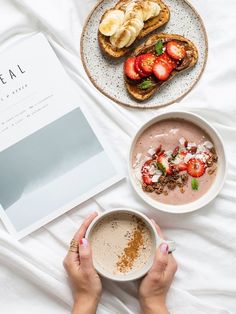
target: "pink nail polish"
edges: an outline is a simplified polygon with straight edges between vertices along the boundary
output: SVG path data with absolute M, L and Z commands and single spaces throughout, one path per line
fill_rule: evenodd
M 88 244 L 88 242 L 86 238 L 82 238 L 80 241 L 80 245 L 84 247 L 82 248 L 87 248 Z
M 95 211 L 90 214 L 85 218 L 86 220 L 89 219 L 96 214 L 97 216 L 97 212 Z
M 94 213 L 89 213 L 91 214 L 87 215 L 85 219 L 89 219 L 93 214 Z
M 167 254 L 168 253 L 168 249 L 169 249 L 167 244 L 166 243 L 162 243 L 160 247 L 160 251 L 164 254 Z

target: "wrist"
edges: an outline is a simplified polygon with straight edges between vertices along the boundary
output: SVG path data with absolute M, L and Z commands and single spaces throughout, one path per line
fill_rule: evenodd
M 93 298 L 90 299 L 88 296 L 84 298 L 79 298 L 79 297 L 75 299 L 72 311 L 72 314 L 95 314 L 96 312 L 99 301 L 99 299 Z
M 160 300 L 156 299 L 153 300 L 149 299 L 144 300 L 140 301 L 140 304 L 143 314 L 169 314 L 169 312 L 166 306 L 166 304 L 164 300 Z

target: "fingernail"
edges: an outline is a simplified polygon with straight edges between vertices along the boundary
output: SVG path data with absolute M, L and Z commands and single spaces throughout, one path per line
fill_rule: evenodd
M 160 251 L 164 254 L 167 254 L 168 252 L 169 247 L 168 246 L 166 243 L 162 243 L 160 247 Z
M 95 213 L 97 216 L 97 212 L 95 211 L 93 212 L 92 213 L 88 215 L 86 219 L 88 219 L 94 215 Z
M 80 245 L 84 248 L 87 248 L 88 244 L 88 240 L 86 238 L 82 238 L 80 241 Z

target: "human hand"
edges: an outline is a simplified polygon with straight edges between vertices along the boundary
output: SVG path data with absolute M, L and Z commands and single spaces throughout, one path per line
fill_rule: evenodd
M 139 289 L 139 297 L 140 305 L 144 313 L 145 314 L 167 314 L 169 313 L 166 306 L 166 296 L 175 274 L 177 270 L 177 264 L 172 254 L 168 254 L 168 245 L 163 242 L 157 250 L 155 258 L 152 267 L 148 273 L 144 278 L 141 283 Z M 160 237 L 163 238 L 161 230 L 154 220 L 152 220 Z
M 87 239 L 84 238 L 87 229 L 91 223 L 97 215 L 96 211 L 85 220 L 79 229 L 74 236 L 71 242 L 70 248 L 65 258 L 63 263 L 68 275 L 70 283 L 72 288 L 74 300 L 74 304 L 72 314 L 92 314 L 96 313 L 97 306 L 101 296 L 102 290 L 102 286 L 101 281 L 98 275 L 93 266 L 91 248 L 89 244 Z

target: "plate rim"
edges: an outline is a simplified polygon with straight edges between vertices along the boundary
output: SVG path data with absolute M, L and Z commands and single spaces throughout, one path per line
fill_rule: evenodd
M 109 99 L 118 104 L 125 107 L 139 109 L 149 109 L 160 108 L 176 103 L 180 102 L 183 98 L 189 94 L 197 84 L 201 78 L 206 67 L 208 56 L 209 47 L 207 31 L 202 18 L 198 12 L 192 4 L 187 0 L 181 0 L 185 3 L 190 7 L 197 17 L 200 23 L 203 32 L 205 44 L 205 56 L 202 68 L 200 72 L 193 83 L 187 91 L 180 96 L 168 102 L 160 104 L 145 105 L 137 101 L 136 105 L 127 103 L 120 101 L 116 98 L 110 95 L 106 92 L 97 84 L 95 80 L 92 76 L 87 66 L 85 61 L 84 48 L 83 40 L 86 29 L 91 17 L 96 9 L 106 0 L 99 0 L 94 6 L 91 10 L 86 19 L 83 26 L 80 38 L 80 52 L 82 64 L 85 71 L 90 81 L 97 90 Z

